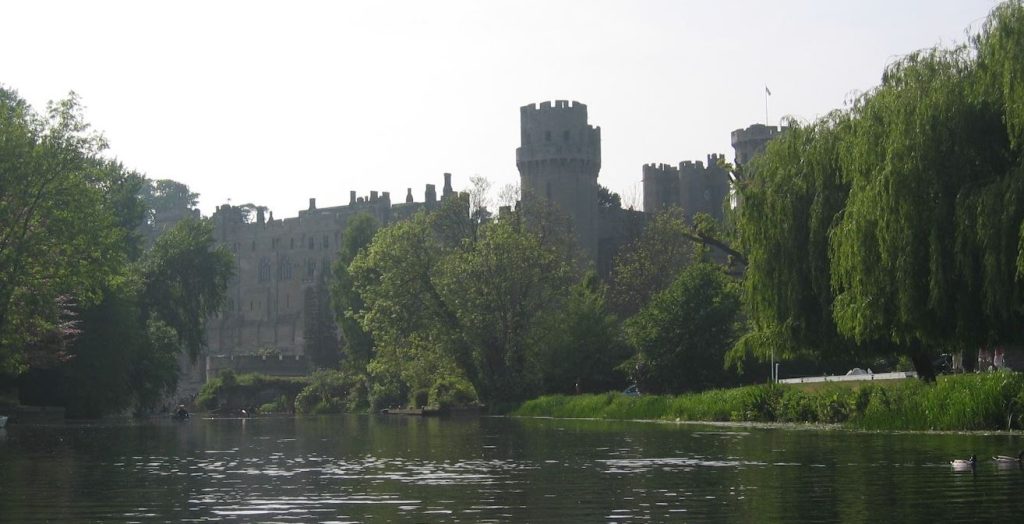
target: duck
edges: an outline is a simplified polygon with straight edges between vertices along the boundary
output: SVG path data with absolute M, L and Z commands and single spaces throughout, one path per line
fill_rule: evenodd
M 957 459 L 950 462 L 950 463 L 954 469 L 973 469 L 976 464 L 976 456 L 972 454 L 970 459 L 966 460 L 962 459 Z
M 1018 456 L 1014 457 L 1012 456 L 1000 455 L 992 457 L 992 460 L 1001 463 L 1012 463 L 1019 464 L 1024 463 L 1024 451 L 1021 451 Z

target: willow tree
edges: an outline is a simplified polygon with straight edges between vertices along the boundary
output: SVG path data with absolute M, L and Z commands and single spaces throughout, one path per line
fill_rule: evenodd
M 802 126 L 796 122 L 790 122 L 786 133 L 772 142 L 764 153 L 755 159 L 753 166 L 758 175 L 747 180 L 743 187 L 743 204 L 739 209 L 741 244 L 748 257 L 748 268 L 745 279 L 745 302 L 752 330 L 742 337 L 729 359 L 739 365 L 745 353 L 753 353 L 766 359 L 769 353 L 788 358 L 830 351 L 847 343 L 838 334 L 831 316 L 833 296 L 829 252 L 829 235 L 845 204 L 849 188 L 842 176 L 840 148 L 851 127 L 850 114 L 838 110 L 810 125 Z
M 756 178 L 744 192 L 743 234 L 750 257 L 748 306 L 761 340 L 747 336 L 762 348 L 818 340 L 818 348 L 828 352 L 833 325 L 836 335 L 863 347 L 878 347 L 910 356 L 925 379 L 933 376 L 929 358 L 939 349 L 1020 342 L 1023 319 L 1022 282 L 1024 275 L 1024 184 L 1021 150 L 1024 139 L 1024 8 L 1018 0 L 999 5 L 970 44 L 948 49 L 931 49 L 910 54 L 885 69 L 881 85 L 859 98 L 849 110 L 836 113 L 806 129 L 797 128 L 771 145 L 757 165 Z

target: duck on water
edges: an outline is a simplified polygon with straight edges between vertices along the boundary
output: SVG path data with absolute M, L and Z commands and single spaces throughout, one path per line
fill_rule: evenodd
M 992 457 L 992 460 L 1000 464 L 1020 464 L 1024 463 L 1024 451 L 1021 451 L 1016 457 L 1004 455 L 999 455 Z
M 950 463 L 954 469 L 962 470 L 963 469 L 973 469 L 977 463 L 976 456 L 972 454 L 970 458 L 966 460 L 962 459 L 957 459 L 950 462 Z

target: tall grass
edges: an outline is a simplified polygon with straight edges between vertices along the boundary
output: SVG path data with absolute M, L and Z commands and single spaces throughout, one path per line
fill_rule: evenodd
M 545 396 L 524 403 L 511 414 L 521 416 L 548 416 L 564 418 L 633 419 L 705 421 L 737 421 L 842 423 L 855 428 L 901 430 L 978 430 L 1021 429 L 1024 422 L 1024 374 L 1002 372 L 941 377 L 934 385 L 918 381 L 846 383 L 828 384 L 811 391 L 787 385 L 763 385 L 674 396 L 651 395 L 631 397 L 615 393 L 569 396 Z

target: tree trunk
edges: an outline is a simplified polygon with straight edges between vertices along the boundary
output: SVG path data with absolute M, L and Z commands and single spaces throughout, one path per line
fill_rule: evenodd
M 934 383 L 936 380 L 936 373 L 934 368 L 932 359 L 928 352 L 922 347 L 920 342 L 912 342 L 910 348 L 909 354 L 919 378 L 927 383 Z

